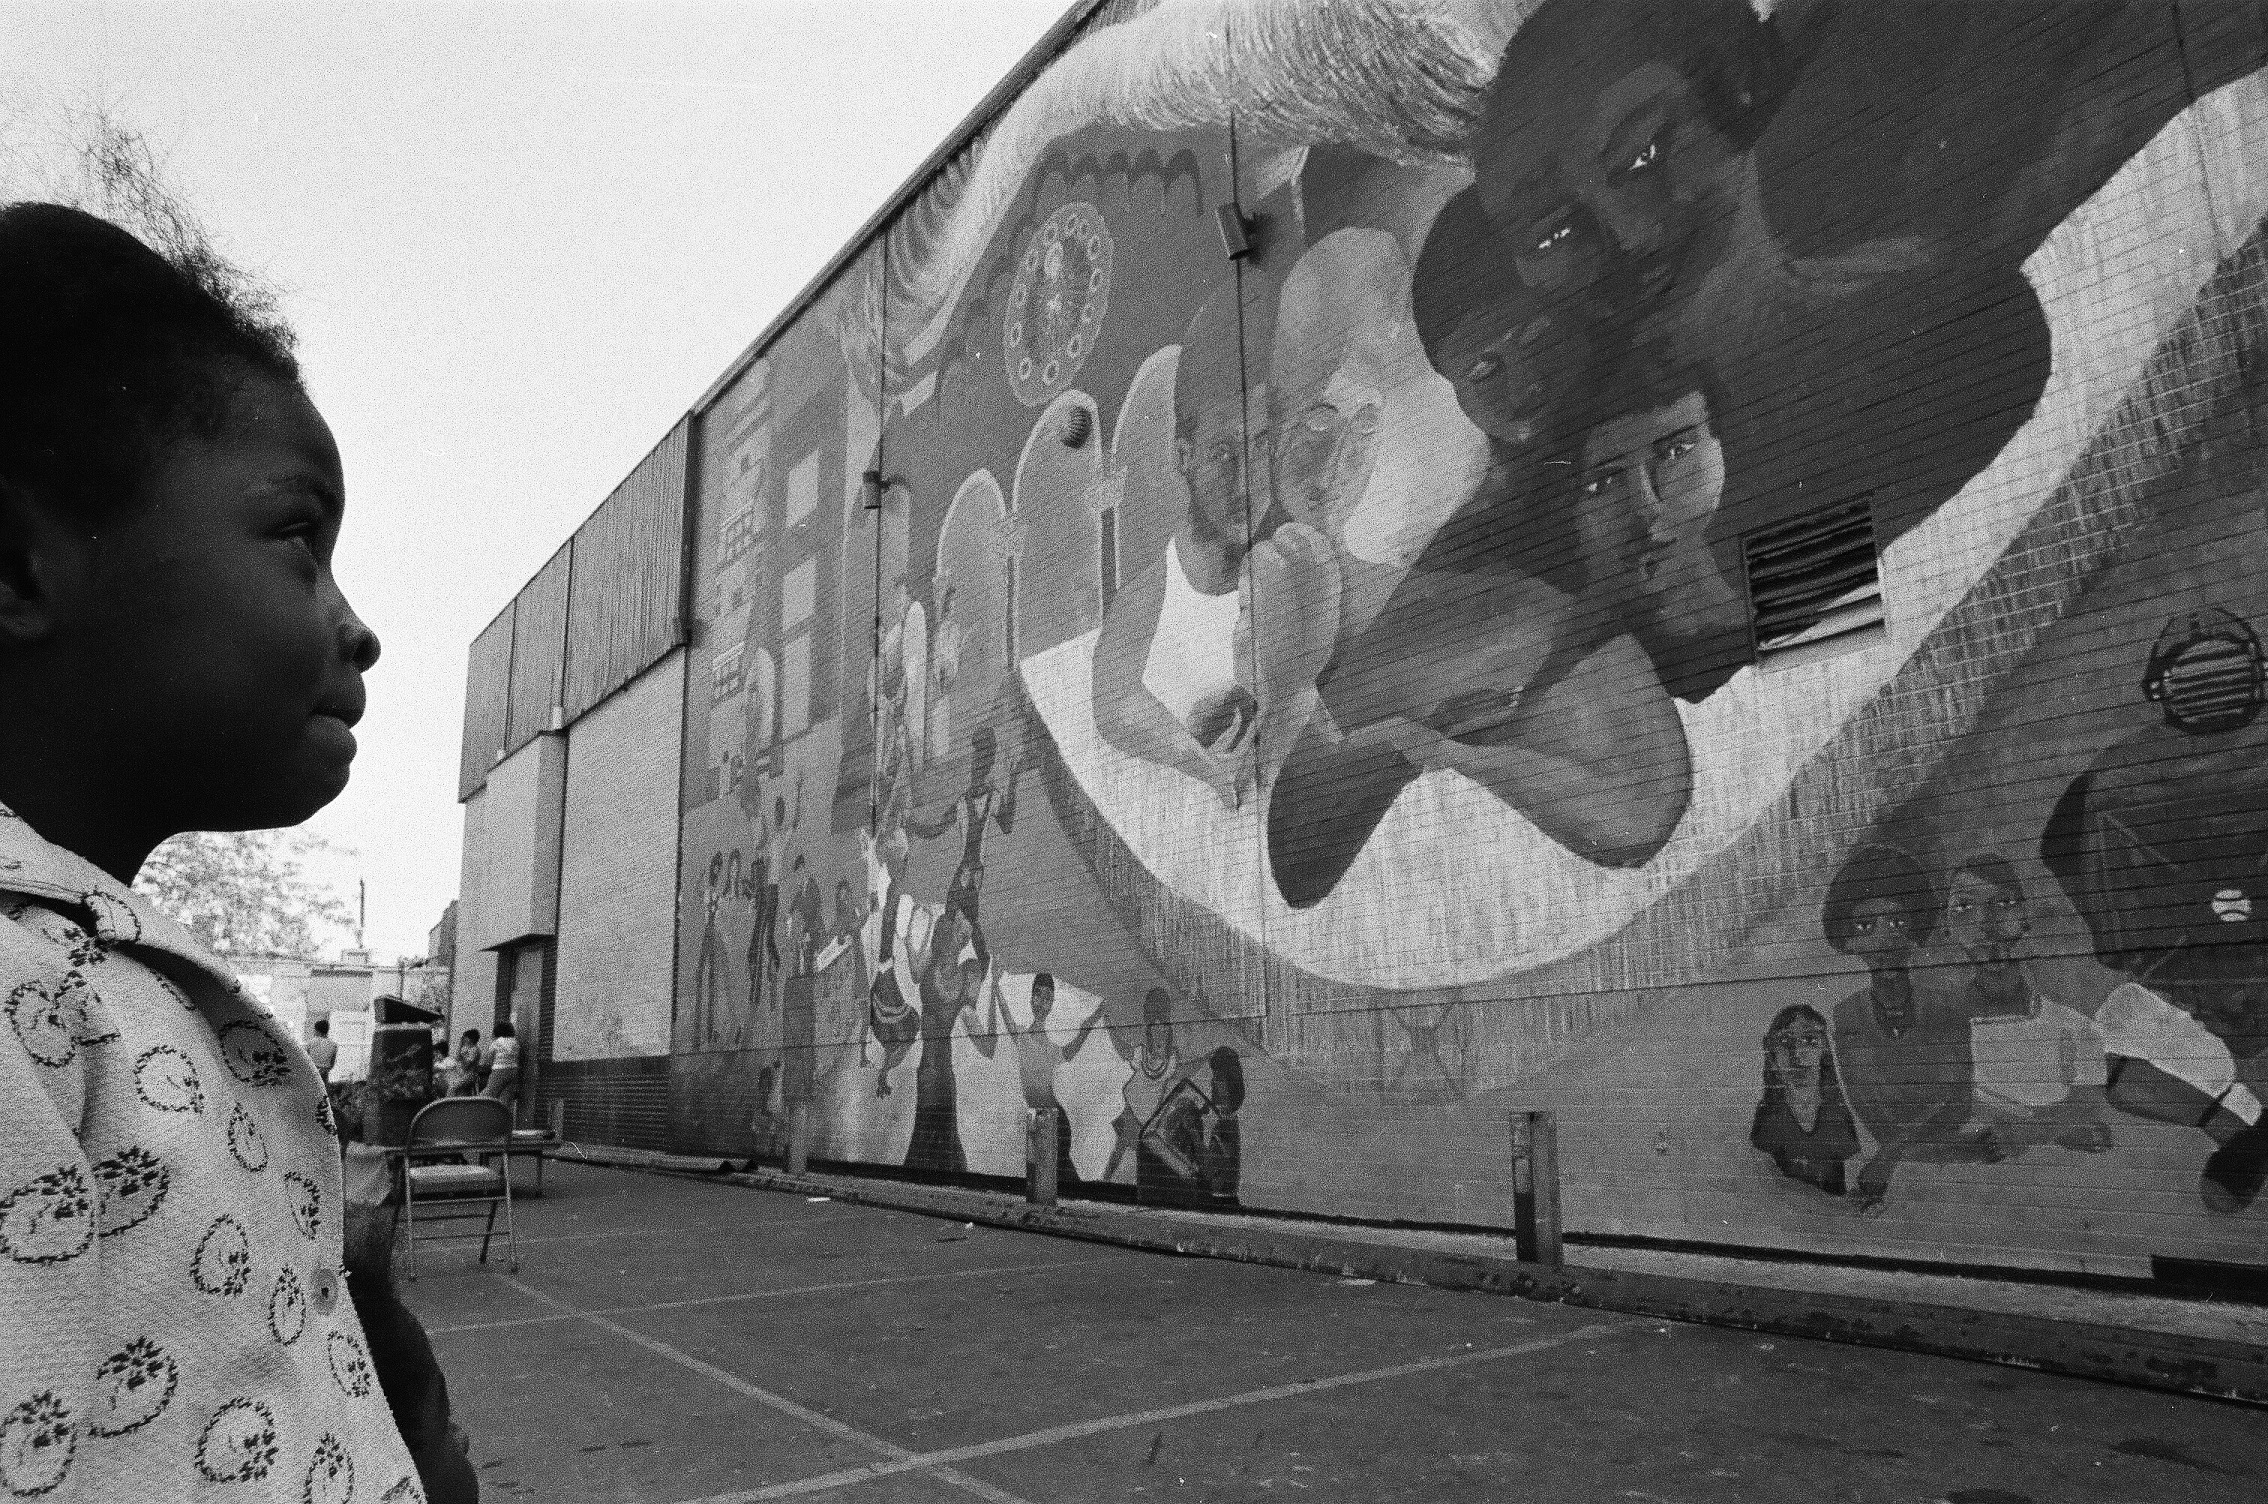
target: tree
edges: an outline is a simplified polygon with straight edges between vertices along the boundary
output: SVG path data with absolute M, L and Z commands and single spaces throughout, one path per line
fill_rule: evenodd
M 311 960 L 320 952 L 323 933 L 352 922 L 347 905 L 336 895 L 306 876 L 299 859 L 322 846 L 310 836 L 273 831 L 195 832 L 177 836 L 157 848 L 139 874 L 135 887 L 212 949 L 225 954 L 286 956 Z

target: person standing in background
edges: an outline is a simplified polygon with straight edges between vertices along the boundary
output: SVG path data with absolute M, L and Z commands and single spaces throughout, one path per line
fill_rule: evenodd
M 315 1021 L 313 1028 L 315 1037 L 307 1044 L 308 1054 L 327 1088 L 330 1083 L 331 1073 L 337 1063 L 338 1045 L 329 1038 L 329 1019 L 325 1018 Z
M 446 1094 L 452 1096 L 468 1096 L 477 1094 L 481 1082 L 482 1061 L 481 1034 L 477 1029 L 467 1029 L 463 1034 L 458 1046 L 443 1067 Z
M 481 1094 L 504 1102 L 516 1114 L 519 1092 L 520 1062 L 520 1045 L 513 1023 L 506 1021 L 496 1025 L 495 1038 L 487 1053 L 488 1066 Z

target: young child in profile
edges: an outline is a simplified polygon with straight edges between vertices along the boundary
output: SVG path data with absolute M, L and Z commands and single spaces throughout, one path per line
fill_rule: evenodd
M 130 887 L 150 850 L 178 832 L 292 826 L 345 788 L 377 639 L 348 606 L 330 569 L 344 508 L 340 460 L 330 432 L 301 386 L 288 334 L 249 309 L 202 257 L 167 258 L 103 219 L 49 203 L 0 206 L 0 1015 L 0 1493 L 78 1502 L 186 1499 L 222 1483 L 229 1498 L 287 1501 L 471 1501 L 478 1493 L 424 1334 L 392 1294 L 383 1239 L 347 1273 L 342 1163 L 328 1096 L 310 1059 L 198 942 Z

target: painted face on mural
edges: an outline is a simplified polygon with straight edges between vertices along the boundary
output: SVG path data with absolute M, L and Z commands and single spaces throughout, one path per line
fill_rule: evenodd
M 1280 418 L 1271 437 L 1272 474 L 1275 496 L 1291 516 L 1331 536 L 1357 504 L 1368 482 L 1379 434 L 1381 400 L 1376 388 L 1343 365 L 1316 396 Z
M 1634 61 L 1618 46 L 1561 55 L 1511 57 L 1497 87 L 1522 92 L 1523 117 L 1485 143 L 1477 183 L 1487 215 L 1511 244 L 1522 279 L 1561 298 L 1579 296 L 1640 315 L 1663 312 L 1683 302 L 1722 253 L 1734 219 L 1745 157 L 1712 121 L 1696 88 L 1674 68 L 1660 60 Z
M 1947 937 L 1978 967 L 1998 968 L 2012 964 L 2019 956 L 2021 943 L 2030 930 L 2029 907 L 2020 888 L 1997 882 L 1981 873 L 1966 868 L 1954 876 L 1948 900 L 1946 927 Z
M 1723 448 L 1712 428 L 1705 398 L 1691 391 L 1663 407 L 1613 418 L 1596 426 L 1587 437 L 1576 515 L 1577 529 L 1593 581 L 1608 601 L 1641 614 L 1651 634 L 1675 642 L 1744 629 L 1747 603 L 1735 582 L 1727 578 L 1709 542 L 1708 532 L 1723 493 L 1726 472 Z
M 1482 310 L 1460 322 L 1437 351 L 1440 368 L 1449 375 L 1461 408 L 1473 424 L 1501 442 L 1523 448 L 1540 435 L 1549 399 L 1588 364 L 1588 346 L 1573 318 L 1539 312 L 1531 300 Z
M 1766 1037 L 1765 1047 L 1776 1078 L 1780 1083 L 1798 1091 L 1815 1090 L 1830 1045 L 1825 1023 L 1816 1016 L 1804 1014 L 1791 1019 Z
M 1216 537 L 1241 539 L 1245 530 L 1245 443 L 1243 405 L 1235 399 L 1206 404 L 1176 438 L 1176 459 L 1190 498 L 1192 521 L 1204 532 Z
M 1905 903 L 1895 898 L 1872 897 L 1861 899 L 1852 906 L 1842 949 L 1872 966 L 1888 960 L 1901 960 L 1910 954 L 1916 943 Z

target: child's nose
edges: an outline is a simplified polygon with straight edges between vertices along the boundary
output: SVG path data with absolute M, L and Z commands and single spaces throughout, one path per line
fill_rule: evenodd
M 342 598 L 341 640 L 343 653 L 359 672 L 368 672 L 379 659 L 381 651 L 380 639 Z

